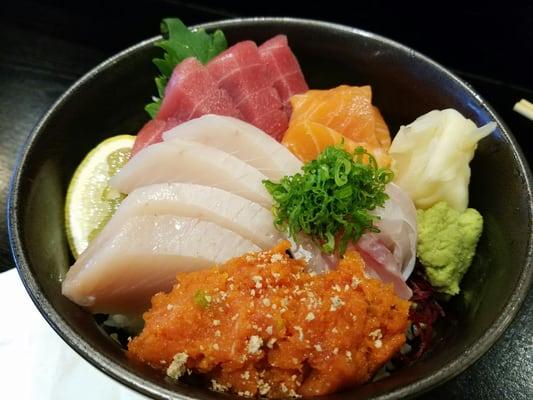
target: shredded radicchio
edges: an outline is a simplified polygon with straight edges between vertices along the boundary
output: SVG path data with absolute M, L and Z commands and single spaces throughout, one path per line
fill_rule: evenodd
M 403 349 L 395 358 L 395 365 L 407 365 L 411 364 L 420 358 L 429 348 L 433 338 L 434 326 L 438 319 L 445 317 L 445 313 L 442 307 L 436 299 L 433 287 L 425 278 L 421 268 L 416 268 L 407 282 L 408 286 L 412 289 L 413 293 L 411 300 L 412 304 L 409 316 L 411 323 L 407 333 L 407 342 Z

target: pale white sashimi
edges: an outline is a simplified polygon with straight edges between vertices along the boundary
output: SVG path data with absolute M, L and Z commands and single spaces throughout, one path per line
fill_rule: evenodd
M 145 215 L 172 215 L 182 217 L 197 218 L 204 221 L 212 222 L 236 233 L 263 249 L 271 248 L 282 239 L 282 234 L 274 227 L 272 213 L 260 205 L 242 197 L 217 188 L 185 183 L 164 183 L 140 187 L 129 194 L 103 229 L 91 243 L 89 247 L 80 257 L 90 257 L 100 242 L 105 241 L 114 235 L 117 229 L 131 217 Z
M 352 243 L 349 247 L 354 248 L 359 252 L 365 261 L 367 274 L 384 282 L 393 284 L 396 294 L 402 298 L 409 299 L 412 293 L 406 282 L 414 268 L 416 257 L 417 227 L 416 222 L 416 211 L 413 203 L 406 193 L 393 183 L 389 183 L 385 190 L 389 197 L 383 207 L 376 208 L 372 213 L 380 218 L 373 223 L 381 232 L 371 232 L 363 234 L 357 243 Z M 304 237 L 300 237 L 294 251 L 295 258 L 301 258 L 308 262 L 309 269 L 315 272 L 320 273 L 333 269 L 338 264 L 338 258 L 321 252 L 318 246 Z
M 299 172 L 303 163 L 283 145 L 262 130 L 244 121 L 231 117 L 208 114 L 181 124 L 162 134 L 165 141 L 171 141 L 175 139 L 182 139 L 200 143 L 217 148 L 238 158 L 256 168 L 270 179 L 277 181 L 286 175 L 292 175 Z
M 401 267 L 401 274 L 404 280 L 407 280 L 414 268 L 416 260 L 416 254 L 417 232 L 416 210 L 413 202 L 407 194 L 397 185 L 393 183 L 389 183 L 386 187 L 385 191 L 389 197 L 383 207 L 379 207 L 374 210 L 373 214 L 381 218 L 374 223 L 381 232 L 375 234 L 391 251 L 396 261 Z
M 268 178 L 256 169 L 243 161 L 221 150 L 198 143 L 179 139 L 150 145 L 139 152 L 110 180 L 110 186 L 123 193 L 129 193 L 137 188 L 157 183 L 179 182 L 197 184 L 219 188 L 246 198 L 267 208 L 272 206 L 272 198 L 261 182 Z
M 393 284 L 396 294 L 402 298 L 409 299 L 413 293 L 406 283 L 414 268 L 416 260 L 417 227 L 416 222 L 416 210 L 410 197 L 399 187 L 392 183 L 388 183 L 385 191 L 389 197 L 383 207 L 376 208 L 372 213 L 380 218 L 374 223 L 380 231 L 376 233 L 365 233 L 356 244 L 357 249 L 365 260 L 367 273 L 372 276 L 385 282 Z
M 159 291 L 168 291 L 172 286 L 178 273 L 210 267 L 246 253 L 261 250 L 255 244 L 232 231 L 211 222 L 202 221 L 196 218 L 180 217 L 168 215 L 156 216 L 143 215 L 129 218 L 124 224 L 117 228 L 113 236 L 99 245 L 93 256 L 88 259 L 79 259 L 69 270 L 62 284 L 62 293 L 77 304 L 89 308 L 92 312 L 127 314 L 142 312 L 149 306 L 150 298 Z

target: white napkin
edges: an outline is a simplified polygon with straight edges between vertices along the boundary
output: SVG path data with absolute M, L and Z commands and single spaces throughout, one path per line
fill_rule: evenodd
M 146 400 L 147 398 L 125 387 L 92 366 L 67 345 L 53 330 L 47 323 L 36 308 L 25 290 L 16 270 L 13 269 L 0 274 L 0 399 L 37 400 L 95 400 Z

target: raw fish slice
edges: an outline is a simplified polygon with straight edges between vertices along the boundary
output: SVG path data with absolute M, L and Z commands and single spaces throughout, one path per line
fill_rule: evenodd
M 396 261 L 401 267 L 401 273 L 404 280 L 408 279 L 414 268 L 416 260 L 417 226 L 415 206 L 410 197 L 397 185 L 393 183 L 389 183 L 385 191 L 389 197 L 383 207 L 379 207 L 374 210 L 373 214 L 381 218 L 374 224 L 380 229 L 380 233 L 374 233 L 375 236 L 390 249 Z
M 372 95 L 370 86 L 355 87 L 342 85 L 333 89 L 327 90 L 311 90 L 301 95 L 291 97 L 292 111 L 290 125 L 296 124 L 300 122 L 309 121 L 317 122 L 335 130 L 353 141 L 361 143 L 368 143 L 371 147 L 376 148 L 380 146 L 375 131 L 374 113 L 371 102 Z
M 277 93 L 266 74 L 266 68 L 260 56 L 256 44 L 251 41 L 243 41 L 229 48 L 210 61 L 207 66 L 210 73 L 219 86 L 227 91 L 242 115 L 243 119 L 268 133 L 276 139 L 280 139 L 288 125 L 288 118 L 283 110 L 283 106 Z
M 163 132 L 170 129 L 179 124 L 179 121 L 174 118 L 171 118 L 167 120 L 160 120 L 156 119 L 148 121 L 138 133 L 135 140 L 134 145 L 131 152 L 132 157 L 137 153 L 143 148 L 149 145 L 161 142 L 162 138 Z
M 356 243 L 349 246 L 360 252 L 366 264 L 366 270 L 370 275 L 387 283 L 392 283 L 398 296 L 407 299 L 411 297 L 411 291 L 405 282 L 413 271 L 416 259 L 416 246 L 417 236 L 416 213 L 414 205 L 409 196 L 393 183 L 389 183 L 386 188 L 386 192 L 389 196 L 383 207 L 378 208 L 372 213 L 380 218 L 375 224 L 381 231 L 377 233 L 364 233 Z M 299 241 L 304 247 L 304 253 L 311 269 L 318 273 L 332 269 L 339 262 L 335 257 L 323 255 L 316 244 L 304 239 Z
M 381 113 L 377 107 L 373 106 L 372 108 L 374 117 L 375 125 L 375 134 L 378 141 L 383 149 L 389 149 L 391 144 L 390 132 L 386 123 Z
M 212 77 L 205 66 L 204 66 L 196 59 L 191 57 L 186 59 L 176 66 L 168 83 L 165 90 L 165 94 L 159 111 L 156 118 L 164 120 L 171 118 L 175 118 L 180 121 L 185 121 L 209 113 L 239 117 L 240 114 L 235 107 L 233 101 L 225 90 L 218 87 L 217 83 Z
M 310 121 L 296 123 L 291 125 L 283 138 L 282 143 L 294 154 L 301 160 L 305 162 L 315 159 L 326 147 L 343 143 L 344 148 L 351 153 L 357 146 L 362 146 L 375 157 L 379 165 L 383 167 L 390 165 L 390 158 L 386 151 L 381 147 L 374 147 L 364 142 L 356 142 L 344 136 L 335 130 L 328 127 L 322 124 Z
M 286 175 L 292 175 L 300 171 L 302 164 L 289 150 L 264 132 L 252 125 L 235 118 L 215 115 L 206 115 L 179 125 L 164 133 L 163 137 L 165 141 L 171 141 L 177 139 L 192 141 L 211 146 L 233 155 L 256 168 L 270 179 L 277 181 Z
M 170 215 L 194 218 L 204 221 L 212 222 L 226 229 L 233 231 L 263 249 L 271 248 L 284 238 L 274 226 L 272 213 L 258 204 L 229 192 L 217 188 L 185 183 L 164 183 L 140 187 L 129 194 L 119 207 L 116 212 L 104 228 L 91 243 L 88 250 L 79 257 L 86 257 L 92 248 L 98 247 L 99 243 L 112 237 L 117 228 L 122 225 L 131 217 L 143 215 Z
M 87 307 L 93 312 L 126 314 L 142 312 L 149 306 L 151 296 L 160 291 L 168 291 L 175 282 L 176 273 L 211 267 L 245 253 L 260 250 L 256 245 L 237 234 L 216 224 L 191 218 L 166 215 L 158 216 L 145 215 L 132 217 L 126 220 L 124 224 L 116 228 L 112 237 L 100 244 L 91 258 L 77 261 L 69 270 L 62 284 L 62 293 L 77 304 Z
M 412 292 L 403 279 L 399 265 L 391 252 L 385 244 L 381 242 L 379 238 L 372 233 L 367 233 L 361 237 L 355 246 L 356 250 L 360 253 L 365 262 L 366 266 L 365 270 L 369 275 L 386 283 L 392 283 L 396 294 L 403 299 L 408 299 L 412 296 Z
M 389 183 L 386 188 L 389 199 L 385 202 L 384 207 L 379 207 L 372 213 L 380 218 L 375 224 L 381 232 L 364 234 L 356 244 L 356 248 L 361 252 L 370 273 L 377 276 L 384 282 L 393 283 L 397 294 L 401 297 L 406 299 L 410 298 L 412 292 L 405 283 L 414 269 L 416 258 L 417 228 L 415 206 L 407 194 L 397 185 Z
M 268 178 L 255 168 L 235 157 L 213 147 L 189 141 L 177 139 L 171 141 L 158 143 L 145 148 L 132 158 L 126 164 L 110 181 L 110 186 L 123 193 L 129 193 L 137 188 L 157 183 L 168 183 L 177 182 L 197 184 L 219 188 L 246 198 L 267 208 L 272 207 L 272 199 L 261 182 Z
M 289 115 L 290 107 L 289 99 L 294 95 L 306 92 L 308 88 L 299 64 L 295 56 L 288 45 L 287 37 L 284 35 L 278 35 L 263 43 L 258 49 L 260 56 L 266 67 L 267 76 L 270 80 L 272 86 L 276 89 L 281 101 Z

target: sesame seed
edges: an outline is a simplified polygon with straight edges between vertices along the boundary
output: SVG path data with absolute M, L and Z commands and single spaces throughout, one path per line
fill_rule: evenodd
M 254 354 L 258 352 L 263 344 L 263 342 L 262 338 L 256 335 L 252 335 L 254 336 L 251 336 L 248 342 L 247 348 L 247 352 L 250 354 Z
M 333 354 L 336 355 L 337 355 L 339 350 L 336 346 L 333 351 Z
M 221 337 L 221 332 L 220 330 L 216 330 L 215 333 L 215 337 Z
M 174 307 L 174 305 L 170 304 L 167 305 L 167 310 L 169 310 L 169 311 L 173 309 Z
M 271 348 L 272 350 L 273 346 L 277 340 L 276 338 L 272 338 L 267 342 L 267 346 L 270 350 Z
M 219 326 L 220 324 L 220 320 L 215 319 L 214 321 L 213 319 L 213 325 L 215 326 Z
M 340 298 L 340 297 L 336 295 L 330 298 L 331 304 L 330 311 L 335 311 L 341 307 L 345 304 Z
M 271 303 L 269 299 L 268 298 L 264 298 L 262 301 L 265 306 L 268 307 L 272 304 Z
M 219 345 L 216 343 L 215 342 L 212 346 L 214 350 L 219 350 Z
M 270 261 L 273 263 L 278 262 L 282 260 L 283 260 L 283 256 L 281 254 L 277 253 L 273 255 L 272 254 Z
M 354 289 L 356 289 L 361 282 L 357 277 L 352 277 L 351 287 Z
M 298 332 L 299 336 L 299 340 L 302 341 L 304 340 L 304 336 L 303 329 L 299 326 L 295 326 L 294 329 Z
M 351 351 L 346 351 L 346 353 L 345 353 L 347 358 L 351 361 L 352 359 L 352 355 Z
M 314 347 L 317 352 L 321 352 L 322 350 L 322 349 L 320 344 L 316 344 L 315 346 L 314 344 Z
M 258 383 L 258 388 L 260 395 L 264 396 L 265 395 L 269 392 L 271 388 L 270 385 L 262 380 L 261 379 Z
M 314 313 L 310 312 L 309 312 L 306 317 L 305 320 L 307 321 L 311 321 L 315 319 L 315 317 Z
M 218 383 L 216 380 L 212 379 L 211 382 L 211 390 L 218 392 L 226 392 L 229 388 L 229 386 Z
M 374 341 L 374 344 L 375 348 L 379 348 L 378 349 L 382 347 L 382 340 L 378 339 Z
M 174 355 L 172 362 L 168 368 L 166 372 L 168 376 L 176 380 L 180 378 L 184 373 L 186 369 L 186 362 L 188 358 L 188 354 L 183 352 Z
M 249 371 L 245 371 L 245 372 L 241 374 L 241 378 L 243 378 L 245 380 L 249 380 L 250 376 L 250 375 Z
M 258 275 L 256 275 L 252 277 L 253 282 L 254 280 L 255 286 L 258 290 L 259 289 L 262 287 L 262 277 Z
M 273 331 L 273 327 L 271 325 L 269 326 L 265 329 L 265 330 L 267 334 L 272 335 Z

